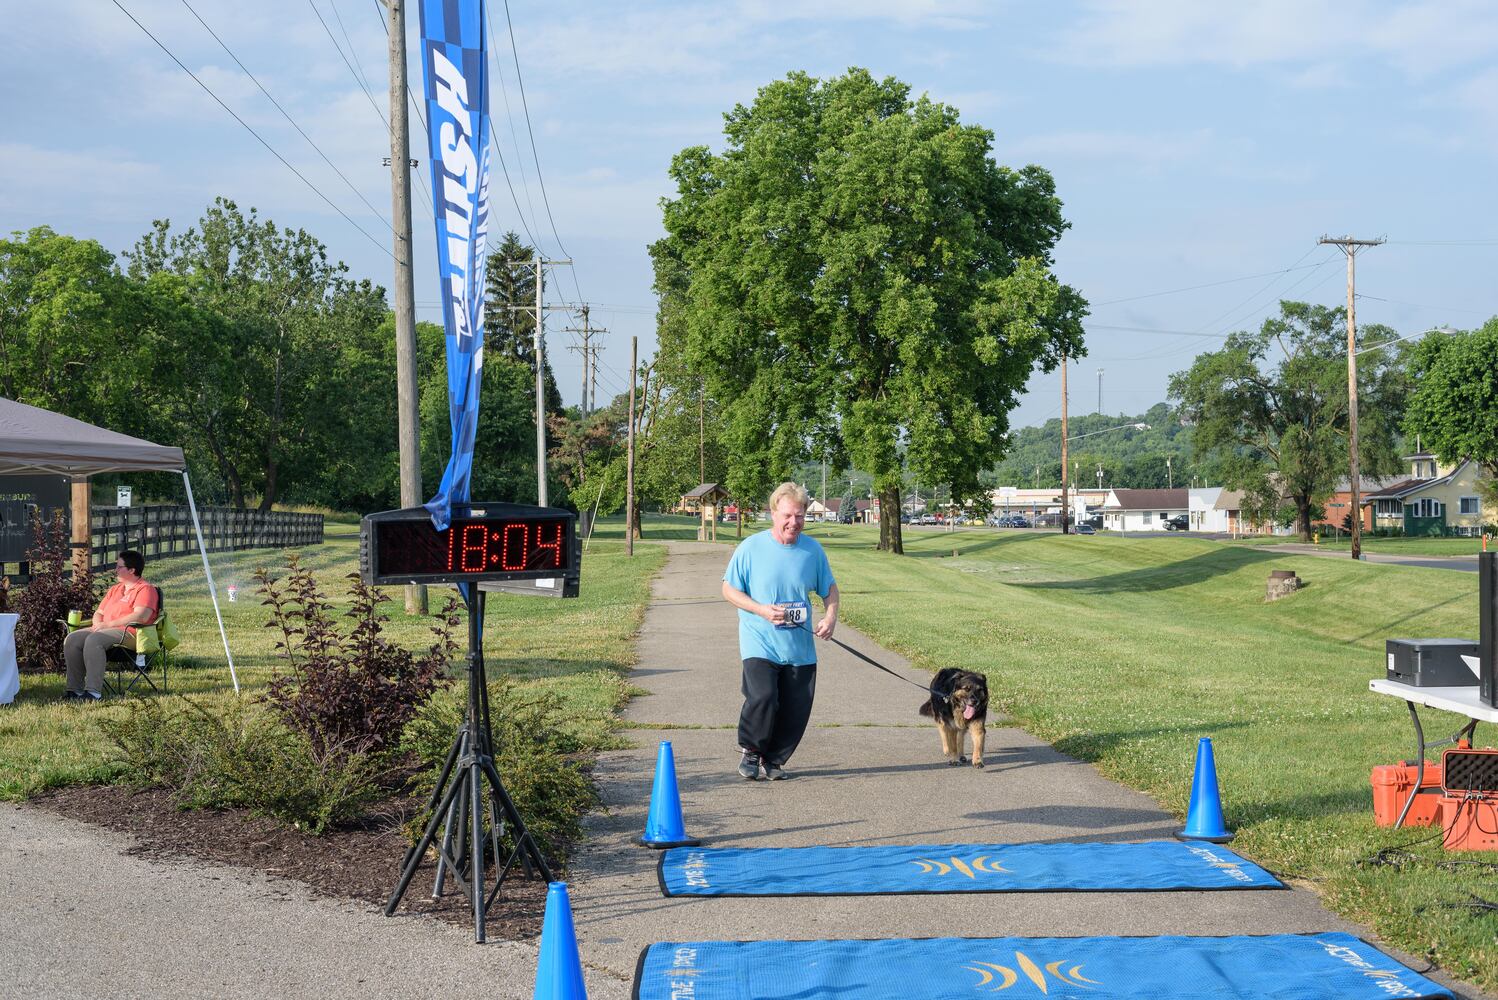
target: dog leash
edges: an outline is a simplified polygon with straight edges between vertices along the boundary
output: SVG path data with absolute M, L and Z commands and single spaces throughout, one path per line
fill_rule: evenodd
M 930 684 L 921 684 L 899 674 L 875 660 L 834 637 L 828 637 L 830 641 L 861 660 L 890 675 L 922 690 L 930 693 Z M 797 627 L 813 631 L 808 623 L 803 623 Z

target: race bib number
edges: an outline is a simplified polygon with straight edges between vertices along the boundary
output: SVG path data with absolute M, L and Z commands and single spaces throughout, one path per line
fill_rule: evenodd
M 786 630 L 800 628 L 806 625 L 810 616 L 810 607 L 808 602 L 804 601 L 788 602 L 781 605 L 784 612 L 784 618 L 782 623 L 777 625 L 777 628 Z

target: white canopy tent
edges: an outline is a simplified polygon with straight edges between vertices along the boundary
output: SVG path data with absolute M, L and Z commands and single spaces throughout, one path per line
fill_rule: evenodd
M 224 625 L 182 449 L 163 446 L 102 428 L 63 415 L 0 397 L 0 475 L 39 473 L 79 478 L 108 473 L 160 471 L 181 473 L 199 549 L 235 692 L 240 691 Z

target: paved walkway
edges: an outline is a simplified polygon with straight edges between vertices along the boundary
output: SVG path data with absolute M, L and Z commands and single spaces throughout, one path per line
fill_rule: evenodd
M 1113 893 L 970 894 L 889 897 L 664 898 L 657 884 L 655 852 L 634 843 L 644 828 L 658 738 L 672 740 L 687 831 L 711 846 L 865 845 L 874 843 L 1128 841 L 1169 837 L 1179 825 L 1149 798 L 1101 777 L 1095 770 L 1012 728 L 990 727 L 986 770 L 948 768 L 940 759 L 937 734 L 916 712 L 922 692 L 876 671 L 835 646 L 819 643 L 819 680 L 811 728 L 789 767 L 797 777 L 777 783 L 743 781 L 736 776 L 735 723 L 740 702 L 735 612 L 718 597 L 727 547 L 674 542 L 643 627 L 633 684 L 648 691 L 627 709 L 639 747 L 603 755 L 596 773 L 608 811 L 590 822 L 590 838 L 573 863 L 571 895 L 582 954 L 594 973 L 628 984 L 642 948 L 659 940 L 1035 935 L 1251 934 L 1337 930 L 1372 936 L 1327 912 L 1310 891 Z M 837 637 L 911 677 L 924 676 L 844 624 Z M 1467 988 L 1458 994 L 1468 1000 L 1493 1000 Z M 1400 955 L 1416 970 L 1426 963 Z
M 1475 554 L 1467 555 L 1445 556 L 1394 554 L 1371 552 L 1364 550 L 1362 556 L 1366 562 L 1472 572 L 1477 572 L 1478 560 Z M 1272 551 L 1333 558 L 1350 559 L 1349 550 L 1296 542 L 1264 547 Z
M 717 595 L 727 547 L 678 543 L 660 579 L 639 642 L 640 663 L 631 680 L 646 691 L 628 710 L 639 747 L 603 755 L 596 772 L 609 811 L 596 816 L 571 872 L 573 905 L 591 1000 L 625 1000 L 640 950 L 655 940 L 963 935 L 1226 934 L 1360 929 L 1329 915 L 1310 892 L 1083 893 L 754 899 L 664 899 L 655 880 L 657 853 L 634 844 L 644 826 L 657 737 L 673 740 L 688 831 L 715 846 L 845 845 L 900 842 L 1134 840 L 1168 837 L 1177 825 L 1147 797 L 1123 788 L 1015 729 L 990 728 L 987 770 L 951 769 L 940 763 L 936 733 L 915 714 L 922 694 L 824 643 L 813 726 L 792 764 L 794 781 L 748 783 L 734 776 L 738 670 L 735 614 Z M 0 996 L 55 999 L 132 997 L 318 1000 L 468 996 L 529 998 L 537 956 L 534 943 L 472 944 L 470 931 L 423 917 L 384 918 L 374 906 L 315 898 L 295 883 L 192 860 L 165 862 L 129 856 L 127 838 L 34 808 L 0 807 L 0 936 L 7 955 Z M 909 666 L 843 625 L 838 637 L 896 669 Z M 1462 1000 L 1496 1000 L 1461 987 Z

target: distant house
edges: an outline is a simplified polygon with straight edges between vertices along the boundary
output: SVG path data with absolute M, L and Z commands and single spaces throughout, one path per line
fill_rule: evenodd
M 1114 489 L 1109 491 L 1102 508 L 1105 528 L 1112 530 L 1135 531 L 1164 530 L 1164 522 L 1175 517 L 1189 517 L 1190 506 L 1188 488 L 1174 489 Z
M 1490 519 L 1489 512 L 1485 512 L 1478 487 L 1481 469 L 1475 462 L 1465 460 L 1452 467 L 1441 466 L 1434 455 L 1420 453 L 1407 457 L 1415 475 L 1374 493 L 1366 498 L 1373 510 L 1373 522 L 1377 527 L 1397 529 L 1408 535 L 1480 535 Z
M 1381 496 L 1392 498 L 1397 491 L 1414 485 L 1425 480 L 1407 475 L 1397 475 L 1385 477 L 1359 477 L 1359 505 L 1362 510 L 1362 531 L 1372 531 L 1376 526 L 1391 527 L 1402 518 L 1402 511 L 1398 503 L 1384 505 L 1385 513 L 1381 522 L 1373 498 Z M 1332 494 L 1325 503 L 1325 517 L 1312 521 L 1312 527 L 1325 531 L 1334 529 L 1347 530 L 1346 524 L 1351 508 L 1350 478 L 1345 477 L 1338 481 Z M 1391 509 L 1393 513 L 1392 519 L 1388 513 Z
M 856 498 L 854 502 L 854 513 L 853 520 L 858 523 L 878 523 L 879 517 L 878 501 L 865 498 Z M 828 520 L 841 520 L 843 502 L 841 498 L 829 498 L 826 502 L 827 516 Z
M 1225 490 L 1221 487 L 1189 488 L 1188 495 L 1189 522 L 1191 531 L 1224 532 L 1230 530 L 1227 525 L 1228 519 L 1227 511 L 1218 508 L 1216 504 Z

